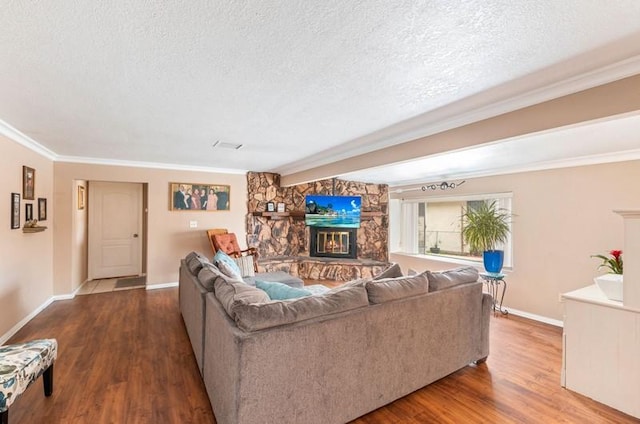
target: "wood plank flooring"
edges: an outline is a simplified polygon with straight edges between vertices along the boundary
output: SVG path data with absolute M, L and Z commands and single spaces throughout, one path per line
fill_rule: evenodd
M 35 318 L 8 342 L 12 343 L 37 338 L 56 337 L 59 343 L 59 353 L 55 368 L 53 396 L 43 397 L 41 380 L 33 385 L 9 409 L 10 424 L 53 423 L 142 423 L 215 423 L 206 392 L 198 371 L 179 311 L 177 288 L 150 291 L 134 290 L 79 296 L 72 300 L 55 302 Z M 636 419 L 560 387 L 561 347 L 561 329 L 511 316 L 491 318 L 491 353 L 486 363 L 476 367 L 467 367 L 425 388 L 356 420 L 355 424 L 422 423 L 640 423 Z

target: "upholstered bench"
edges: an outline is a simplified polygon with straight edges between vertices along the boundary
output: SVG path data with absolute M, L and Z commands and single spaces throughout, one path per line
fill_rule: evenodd
M 45 396 L 51 396 L 53 389 L 53 365 L 57 355 L 57 341 L 53 339 L 41 339 L 19 344 L 0 346 L 0 424 L 8 424 L 8 410 L 11 405 L 39 376 L 43 374 L 44 390 Z

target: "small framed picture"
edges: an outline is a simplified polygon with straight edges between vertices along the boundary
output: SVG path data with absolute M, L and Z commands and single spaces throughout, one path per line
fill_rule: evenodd
M 38 220 L 41 221 L 45 221 L 47 218 L 47 202 L 46 198 L 38 198 Z
M 20 193 L 11 193 L 11 229 L 20 229 Z
M 23 165 L 23 200 L 34 200 L 35 186 L 35 169 Z
M 266 211 L 269 212 L 274 212 L 275 210 L 275 204 L 272 202 L 268 202 L 266 205 Z
M 277 203 L 277 212 L 285 212 L 285 204 L 283 203 Z
M 31 203 L 26 203 L 25 206 L 25 221 L 29 221 L 33 219 L 33 204 Z

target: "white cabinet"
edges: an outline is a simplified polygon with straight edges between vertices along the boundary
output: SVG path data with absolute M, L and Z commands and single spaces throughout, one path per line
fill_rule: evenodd
M 562 295 L 565 309 L 563 344 L 564 350 L 562 380 L 563 386 L 640 419 L 640 310 L 623 306 L 622 302 L 608 300 L 597 287 L 594 285 Z

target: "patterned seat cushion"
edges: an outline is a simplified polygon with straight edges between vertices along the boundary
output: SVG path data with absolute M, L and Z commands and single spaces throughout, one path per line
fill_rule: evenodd
M 38 379 L 50 365 L 52 365 L 57 357 L 57 341 L 54 339 L 41 339 L 19 344 L 0 346 L 0 412 L 6 411 L 19 395 L 23 393 L 29 385 Z

